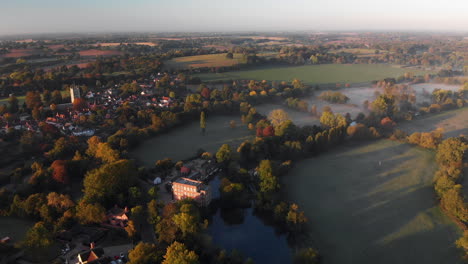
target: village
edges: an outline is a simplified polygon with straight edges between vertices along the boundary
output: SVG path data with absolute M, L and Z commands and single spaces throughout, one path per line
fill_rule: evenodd
M 25 113 L 18 115 L 18 118 L 11 120 L 7 120 L 0 116 L 0 124 L 3 124 L 0 129 L 0 133 L 5 134 L 13 129 L 19 131 L 26 130 L 40 133 L 39 124 L 43 122 L 56 128 L 64 135 L 84 136 L 89 137 L 99 133 L 95 128 L 89 127 L 83 127 L 79 125 L 84 116 L 88 117 L 98 110 L 104 113 L 104 120 L 111 120 L 117 118 L 117 111 L 119 107 L 125 104 L 130 104 L 134 106 L 139 110 L 143 110 L 151 108 L 169 109 L 179 99 L 166 96 L 157 92 L 156 85 L 161 77 L 162 73 L 157 73 L 158 78 L 154 75 L 150 75 L 151 81 L 147 79 L 146 83 L 137 84 L 141 91 L 139 94 L 122 97 L 119 92 L 120 85 L 113 87 L 97 91 L 89 91 L 83 95 L 78 85 L 73 84 L 69 89 L 70 97 L 70 102 L 51 106 L 44 106 L 43 111 L 49 111 L 50 115 L 42 120 L 34 120 L 30 114 Z M 177 85 L 181 81 L 175 76 L 171 76 L 173 83 Z M 73 103 L 76 99 L 80 100 L 80 106 L 75 108 Z M 10 94 L 10 97 L 15 95 Z
M 89 91 L 83 95 L 78 85 L 74 85 L 69 88 L 71 102 L 43 108 L 54 115 L 47 117 L 43 120 L 35 120 L 28 114 L 20 114 L 16 120 L 0 120 L 3 124 L 0 133 L 5 134 L 9 133 L 13 130 L 20 131 L 32 131 L 36 133 L 41 133 L 40 124 L 44 123 L 57 129 L 63 135 L 81 137 L 99 136 L 101 131 L 95 128 L 79 126 L 83 116 L 88 117 L 98 110 L 105 112 L 104 118 L 110 120 L 117 118 L 117 109 L 124 104 L 130 104 L 140 110 L 155 108 L 168 109 L 181 99 L 166 96 L 157 93 L 155 88 L 159 79 L 152 76 L 152 81 L 137 85 L 142 89 L 139 94 L 123 97 L 119 95 L 119 85 L 99 91 Z M 107 212 L 105 221 L 98 226 L 93 227 L 77 225 L 70 229 L 59 233 L 55 239 L 63 245 L 60 258 L 66 263 L 81 264 L 93 263 L 98 264 L 111 264 L 126 263 L 128 251 L 132 249 L 135 245 L 127 244 L 101 247 L 102 241 L 108 239 L 118 233 L 124 232 L 129 220 L 130 212 L 127 207 L 121 208 L 116 205 Z M 210 187 L 208 183 L 221 169 L 213 159 L 196 158 L 185 162 L 183 166 L 163 173 L 158 173 L 154 176 L 154 180 L 141 181 L 142 188 L 147 190 L 155 185 L 159 190 L 160 200 L 164 203 L 170 203 L 186 199 L 193 199 L 201 206 L 208 206 L 212 199 Z M 153 228 L 149 226 L 144 237 L 150 242 L 156 242 Z M 15 238 L 7 237 L 1 237 L 1 243 L 12 243 Z M 82 99 L 86 102 L 84 106 L 78 109 L 73 104 Z M 10 256 L 9 261 L 19 258 L 21 254 Z M 179 81 L 176 76 L 172 76 L 173 80 L 176 85 Z M 19 263 L 28 264 L 24 259 Z M 162 77 L 161 72 L 155 76 Z

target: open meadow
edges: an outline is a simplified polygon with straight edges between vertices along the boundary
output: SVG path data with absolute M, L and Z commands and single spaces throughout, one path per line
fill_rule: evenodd
M 288 81 L 295 79 L 299 79 L 308 84 L 352 83 L 359 83 L 372 81 L 390 77 L 397 77 L 402 75 L 406 72 L 412 72 L 417 75 L 426 73 L 423 71 L 413 69 L 403 68 L 396 66 L 380 64 L 324 64 L 322 65 L 288 66 L 268 67 L 258 68 L 247 70 L 219 73 L 207 73 L 194 75 L 205 81 L 236 80 L 240 79 L 253 80 Z
M 387 140 L 378 140 L 373 142 L 343 146 L 317 157 L 299 161 L 283 182 L 287 194 L 291 200 L 297 202 L 309 219 L 312 239 L 323 257 L 323 264 L 337 264 L 358 263 L 365 264 L 424 263 L 428 264 L 451 263 L 463 263 L 454 244 L 461 231 L 441 211 L 437 205 L 432 186 L 432 182 L 436 168 L 433 152 L 409 145 Z
M 445 137 L 451 137 L 458 136 L 461 134 L 468 135 L 468 107 L 464 107 L 464 108 L 447 111 L 437 114 L 432 114 L 425 116 L 420 117 L 408 122 L 399 123 L 397 128 L 398 128 L 410 134 L 416 132 L 429 132 L 434 130 L 438 128 L 443 128 Z
M 216 116 L 207 118 L 205 135 L 202 135 L 198 119 L 186 125 L 175 128 L 169 133 L 159 135 L 144 142 L 131 152 L 131 156 L 142 162 L 146 166 L 153 166 L 158 159 L 170 158 L 174 161 L 177 161 L 193 157 L 200 148 L 213 154 L 215 154 L 222 144 L 230 144 L 234 151 L 242 141 L 252 138 L 253 133 L 246 128 L 241 122 L 239 117 L 235 116 Z M 231 128 L 228 123 L 232 120 L 236 120 L 237 127 Z
M 0 239 L 7 236 L 11 238 L 14 243 L 22 241 L 25 237 L 26 233 L 30 227 L 31 228 L 34 224 L 35 223 L 33 221 L 14 217 L 9 217 L 3 216 L 1 217 L 0 218 Z

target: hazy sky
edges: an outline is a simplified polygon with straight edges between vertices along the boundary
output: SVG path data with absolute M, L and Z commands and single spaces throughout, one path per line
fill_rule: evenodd
M 468 31 L 468 0 L 282 0 L 163 0 L 0 0 L 0 34 L 61 32 L 144 31 L 158 32 L 169 31 L 278 31 L 311 30 L 405 30 Z

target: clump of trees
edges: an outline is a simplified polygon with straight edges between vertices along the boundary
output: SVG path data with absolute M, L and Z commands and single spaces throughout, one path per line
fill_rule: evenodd
M 319 98 L 320 99 L 331 103 L 344 104 L 348 102 L 349 100 L 349 98 L 345 95 L 342 93 L 337 91 L 335 92 L 330 91 L 326 91 L 324 92 L 323 92 L 318 96 Z
M 458 222 L 466 229 L 466 222 L 468 222 L 468 211 L 462 190 L 463 186 L 461 184 L 464 171 L 466 167 L 468 148 L 468 140 L 463 137 L 457 137 L 455 138 L 449 138 L 441 142 L 437 148 L 436 159 L 439 168 L 436 174 L 434 188 L 440 200 L 441 207 L 448 213 L 457 219 Z M 468 256 L 468 235 L 466 231 L 461 239 L 456 242 L 457 246 L 463 249 Z
M 295 98 L 290 97 L 286 99 L 286 105 L 290 108 L 300 111 L 304 112 L 308 112 L 309 110 L 309 105 L 307 101 L 296 98 Z

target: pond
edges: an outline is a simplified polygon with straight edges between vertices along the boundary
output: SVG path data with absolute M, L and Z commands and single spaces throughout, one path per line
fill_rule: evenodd
M 220 247 L 225 249 L 229 252 L 235 249 L 242 253 L 245 258 L 251 258 L 255 263 L 282 264 L 287 264 L 292 262 L 292 251 L 288 245 L 287 240 L 285 235 L 279 235 L 275 233 L 273 227 L 265 225 L 260 219 L 253 214 L 253 208 L 238 209 L 223 211 L 219 209 L 213 217 L 207 232 L 213 237 L 213 242 Z

